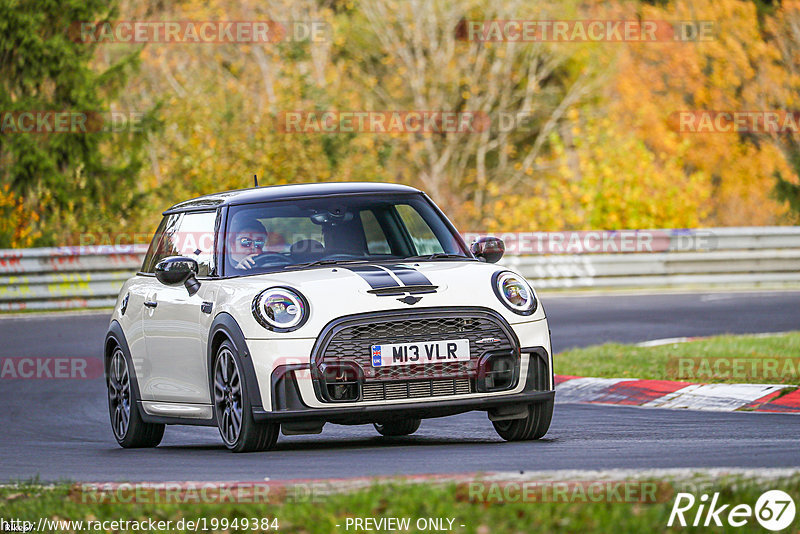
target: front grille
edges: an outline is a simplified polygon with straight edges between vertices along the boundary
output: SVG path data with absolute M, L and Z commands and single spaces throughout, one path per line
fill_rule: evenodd
M 362 390 L 362 401 L 369 401 L 393 400 L 469 394 L 473 392 L 471 381 L 465 377 L 461 379 L 431 380 L 403 381 L 395 382 L 375 381 L 364 384 Z
M 437 313 L 427 313 L 428 317 L 399 317 L 395 314 L 383 317 L 372 315 L 354 323 L 349 321 L 332 328 L 316 353 L 316 364 L 344 361 L 354 362 L 363 370 L 365 381 L 386 380 L 450 378 L 467 378 L 475 375 L 479 358 L 487 350 L 510 350 L 514 348 L 514 343 L 498 319 L 485 312 L 475 311 L 454 312 L 443 310 Z M 371 364 L 371 345 L 382 344 L 446 340 L 449 339 L 469 339 L 471 361 L 373 368 Z M 477 343 L 492 338 L 499 340 L 491 343 Z
M 386 312 L 379 314 L 367 314 L 342 318 L 328 325 L 315 346 L 313 360 L 315 370 L 323 364 L 349 363 L 357 365 L 361 372 L 361 401 L 391 400 L 459 395 L 476 392 L 476 380 L 479 360 L 488 351 L 517 351 L 516 339 L 503 319 L 488 311 L 472 308 L 453 309 L 449 308 Z M 371 365 L 371 346 L 385 344 L 452 340 L 453 339 L 468 339 L 470 344 L 470 361 L 465 361 L 375 368 Z M 320 372 L 315 384 L 318 396 L 323 400 L 324 378 Z

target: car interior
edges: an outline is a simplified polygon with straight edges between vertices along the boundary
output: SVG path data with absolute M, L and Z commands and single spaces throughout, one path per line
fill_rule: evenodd
M 324 207 L 274 206 L 237 210 L 229 224 L 230 235 L 237 236 L 236 229 L 252 226 L 254 221 L 264 228 L 267 238 L 255 261 L 254 271 L 261 272 L 320 261 L 343 261 L 363 259 L 373 261 L 397 259 L 422 254 L 445 252 L 440 241 L 427 223 L 412 206 L 402 205 L 406 212 L 391 204 L 390 205 L 350 206 L 336 205 Z M 228 269 L 241 272 L 236 266 L 238 259 L 228 251 L 226 255 Z

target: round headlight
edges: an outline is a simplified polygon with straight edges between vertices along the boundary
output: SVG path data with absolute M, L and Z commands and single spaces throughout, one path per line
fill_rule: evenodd
M 264 290 L 253 299 L 252 309 L 255 319 L 264 327 L 274 331 L 283 332 L 294 330 L 302 326 L 306 321 L 309 307 L 307 301 L 300 293 L 290 289 L 281 287 L 275 287 Z
M 494 274 L 492 282 L 494 291 L 499 300 L 508 308 L 515 313 L 522 315 L 530 315 L 536 311 L 537 305 L 537 301 L 531 288 L 525 280 L 512 272 L 505 271 Z

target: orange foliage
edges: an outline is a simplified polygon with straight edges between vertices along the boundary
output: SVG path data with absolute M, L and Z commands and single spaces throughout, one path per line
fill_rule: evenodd
M 40 234 L 36 229 L 36 224 L 39 220 L 39 214 L 25 206 L 22 200 L 12 192 L 8 184 L 0 187 L 0 248 L 22 248 L 31 246 Z
M 669 119 L 674 112 L 700 110 L 723 111 L 773 110 L 769 87 L 781 83 L 786 71 L 780 65 L 777 49 L 761 36 L 755 3 L 736 0 L 720 0 L 696 2 L 681 0 L 665 8 L 642 6 L 641 13 L 643 19 L 714 21 L 716 31 L 714 40 L 695 42 L 636 43 L 620 50 L 619 70 L 610 89 L 611 113 L 620 125 L 631 129 L 655 154 L 674 154 L 687 142 L 684 159 L 687 172 L 699 171 L 707 175 L 712 190 L 705 214 L 699 219 L 702 224 L 723 226 L 776 224 L 786 219 L 788 206 L 773 199 L 774 172 L 793 174 L 780 151 L 774 144 L 750 136 L 733 133 L 678 133 Z

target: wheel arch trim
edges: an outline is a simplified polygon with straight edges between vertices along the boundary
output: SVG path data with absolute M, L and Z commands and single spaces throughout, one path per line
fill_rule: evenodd
M 114 344 L 120 347 L 128 363 L 129 368 L 130 382 L 138 401 L 142 398 L 139 390 L 138 379 L 135 368 L 127 341 L 120 324 L 115 318 L 111 322 L 104 340 L 103 358 L 104 376 L 106 383 L 108 382 L 109 365 L 112 354 L 112 348 Z
M 233 316 L 226 312 L 221 312 L 215 317 L 209 330 L 207 352 L 209 392 L 213 400 L 213 365 L 218 347 L 224 340 L 228 340 L 234 347 L 239 354 L 243 369 L 241 370 L 244 376 L 248 400 L 253 408 L 262 408 L 262 399 L 259 385 L 251 354 L 246 342 L 244 334 Z

